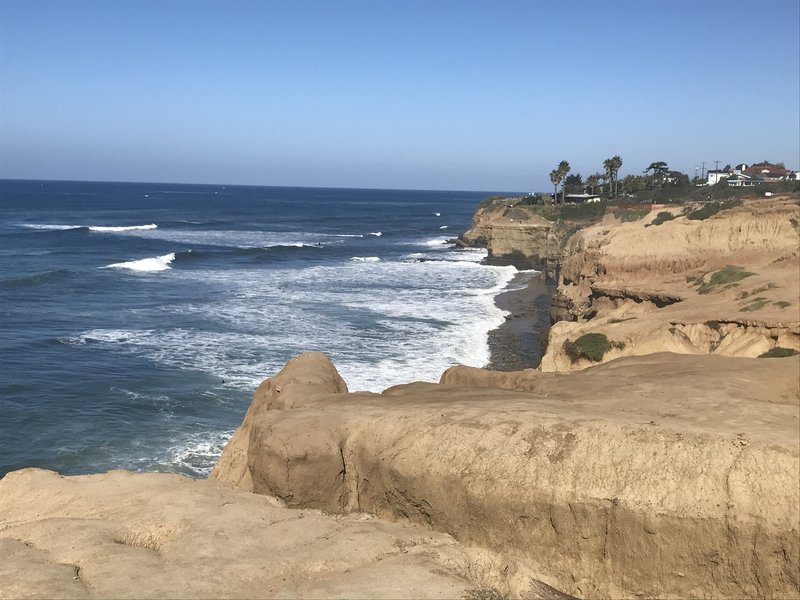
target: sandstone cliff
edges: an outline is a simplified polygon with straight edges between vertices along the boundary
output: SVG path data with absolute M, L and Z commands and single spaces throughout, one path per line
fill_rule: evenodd
M 508 561 L 509 590 L 514 596 L 531 594 L 536 579 L 577 596 L 715 597 L 786 597 L 800 594 L 800 466 L 798 358 L 767 360 L 658 354 L 624 359 L 573 374 L 535 372 L 496 373 L 459 366 L 445 373 L 441 385 L 417 383 L 391 388 L 382 394 L 344 392 L 334 368 L 321 355 L 303 355 L 259 388 L 246 421 L 226 451 L 212 477 L 240 484 L 259 493 L 274 495 L 294 507 L 315 507 L 335 514 L 362 510 L 390 520 L 416 523 L 497 552 Z M 291 390 L 310 381 L 325 382 L 299 394 Z
M 491 264 L 512 264 L 522 269 L 535 269 L 545 272 L 549 278 L 555 278 L 557 266 L 559 262 L 563 245 L 572 229 L 567 225 L 552 222 L 514 205 L 515 199 L 494 199 L 479 207 L 473 218 L 471 228 L 459 236 L 459 242 L 467 246 L 487 248 L 489 253 L 487 261 Z
M 702 220 L 690 220 L 678 207 L 669 211 L 674 218 L 654 225 L 657 210 L 636 222 L 620 223 L 611 216 L 574 234 L 568 241 L 561 264 L 559 285 L 553 300 L 552 321 L 558 321 L 550 331 L 548 350 L 542 362 L 542 370 L 556 371 L 586 368 L 592 361 L 568 356 L 565 345 L 587 333 L 603 334 L 614 344 L 602 360 L 663 351 L 682 353 L 756 357 L 776 347 L 800 350 L 800 272 L 798 268 L 800 208 L 795 200 L 754 200 Z

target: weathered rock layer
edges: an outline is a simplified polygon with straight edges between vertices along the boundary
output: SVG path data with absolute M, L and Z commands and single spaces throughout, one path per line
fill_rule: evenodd
M 168 474 L 137 474 L 121 471 L 92 476 L 62 477 L 50 471 L 28 469 L 7 474 L 0 482 L 0 598 L 461 598 L 470 590 L 516 590 L 506 565 L 490 552 L 457 544 L 451 537 L 418 527 L 388 523 L 363 514 L 334 518 L 314 510 L 289 510 L 274 499 L 237 490 L 215 481 L 199 481 Z M 556 599 L 542 586 L 535 597 Z M 531 578 L 517 577 L 530 587 Z
M 335 370 L 318 355 L 302 356 L 261 388 L 258 406 L 225 453 L 246 460 L 220 463 L 213 477 L 247 484 L 256 492 L 276 495 L 291 506 L 321 508 L 330 512 L 366 511 L 390 519 L 423 524 L 467 542 L 487 547 L 509 558 L 511 564 L 526 564 L 548 585 L 579 596 L 722 597 L 780 597 L 800 594 L 800 467 L 798 359 L 757 360 L 660 354 L 620 360 L 572 375 L 536 372 L 496 373 L 461 367 L 446 372 L 440 385 L 419 383 L 392 388 L 381 394 L 347 394 L 338 386 Z M 329 382 L 328 387 L 278 405 L 287 383 L 308 378 Z
M 702 220 L 691 220 L 677 208 L 671 210 L 675 218 L 654 226 L 655 211 L 639 221 L 619 223 L 609 217 L 574 234 L 567 243 L 561 263 L 559 283 L 552 302 L 551 319 L 555 324 L 550 331 L 547 353 L 542 362 L 543 370 L 558 371 L 586 368 L 592 361 L 570 357 L 565 344 L 587 333 L 603 334 L 614 345 L 601 360 L 666 351 L 680 353 L 756 357 L 777 347 L 800 350 L 800 228 L 800 207 L 795 200 L 756 200 Z
M 548 278 L 554 279 L 561 255 L 562 247 L 572 230 L 563 224 L 555 223 L 509 204 L 506 199 L 497 199 L 479 208 L 473 218 L 471 228 L 459 236 L 460 242 L 468 246 L 488 248 L 488 263 L 502 265 L 511 264 L 523 269 L 535 268 L 545 273 Z

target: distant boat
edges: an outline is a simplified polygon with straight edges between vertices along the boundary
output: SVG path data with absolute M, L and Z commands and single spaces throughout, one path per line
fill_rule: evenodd
M 435 216 L 440 217 L 441 215 L 441 213 L 439 212 L 435 212 L 434 214 Z

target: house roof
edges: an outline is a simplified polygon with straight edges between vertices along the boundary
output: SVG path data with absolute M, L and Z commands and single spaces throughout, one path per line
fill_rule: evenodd
M 787 175 L 791 172 L 783 167 L 779 167 L 775 165 L 767 164 L 761 164 L 759 165 L 753 165 L 743 170 L 744 173 L 751 174 L 777 174 L 781 176 Z

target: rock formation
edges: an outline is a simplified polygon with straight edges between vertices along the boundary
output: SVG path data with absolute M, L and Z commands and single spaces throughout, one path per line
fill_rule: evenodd
M 582 369 L 593 362 L 569 357 L 564 344 L 588 333 L 600 333 L 615 343 L 602 360 L 665 351 L 681 353 L 756 357 L 776 347 L 800 350 L 800 208 L 796 200 L 751 200 L 702 220 L 691 220 L 677 208 L 670 211 L 675 218 L 654 226 L 656 211 L 636 222 L 620 223 L 611 216 L 572 235 L 566 247 L 551 313 L 556 324 L 550 330 L 547 352 L 541 364 L 544 371 Z
M 487 202 L 476 211 L 470 229 L 459 236 L 460 244 L 472 247 L 485 247 L 489 251 L 487 263 L 501 265 L 512 264 L 522 269 L 530 269 L 535 268 L 544 272 L 548 278 L 554 279 L 564 243 L 574 229 L 566 225 L 555 223 L 515 206 L 513 200 L 500 198 Z
M 319 352 L 300 355 L 258 387 L 246 415 L 207 482 L 166 474 L 111 473 L 70 478 L 32 468 L 11 473 L 0 480 L 0 597 L 409 597 L 566 599 L 568 594 L 584 597 L 800 597 L 800 357 L 754 358 L 767 350 L 800 348 L 800 287 L 797 201 L 754 201 L 699 221 L 670 208 L 673 218 L 622 223 L 612 215 L 568 238 L 563 227 L 536 218 L 520 224 L 521 209 L 490 202 L 463 243 L 487 243 L 493 259 L 561 269 L 548 350 L 540 369 L 501 373 L 459 366 L 449 369 L 438 383 L 411 383 L 375 393 L 351 393 L 328 358 Z
M 485 202 L 476 212 L 471 228 L 459 237 L 463 244 L 489 248 L 488 262 L 538 268 L 559 281 L 550 306 L 552 327 L 541 368 L 549 372 L 581 369 L 599 362 L 568 352 L 569 345 L 587 333 L 604 335 L 610 344 L 600 360 L 665 351 L 681 353 L 755 357 L 776 348 L 800 350 L 800 251 L 800 207 L 796 198 L 754 199 L 702 219 L 689 219 L 692 207 L 655 207 L 649 214 L 647 205 L 629 223 L 617 216 L 624 211 L 611 208 L 599 223 L 576 226 L 551 222 L 515 204 L 516 199 L 494 199 Z M 748 276 L 739 280 L 737 271 Z M 666 220 L 656 217 L 668 213 Z
M 275 495 L 293 507 L 312 507 L 334 512 L 366 511 L 386 519 L 420 524 L 453 535 L 457 540 L 491 549 L 506 558 L 515 577 L 524 564 L 543 582 L 576 596 L 719 597 L 784 597 L 800 594 L 800 466 L 798 357 L 772 360 L 659 354 L 623 359 L 573 374 L 539 372 L 495 373 L 460 366 L 446 372 L 440 384 L 417 383 L 391 388 L 382 394 L 341 394 L 331 367 L 315 354 L 295 361 L 259 389 L 277 390 L 277 382 L 313 380 L 330 382 L 327 394 L 318 388 L 279 407 L 269 393 L 249 414 L 248 444 L 236 443 L 229 451 L 245 459 L 250 475 L 243 477 L 238 469 L 217 468 L 213 477 L 234 482 L 252 481 L 254 491 Z M 524 584 L 510 590 L 525 595 Z
M 509 589 L 506 565 L 491 553 L 457 544 L 451 537 L 419 527 L 389 523 L 364 515 L 328 516 L 314 510 L 289 510 L 273 498 L 240 491 L 214 481 L 197 481 L 176 475 L 115 472 L 100 475 L 63 477 L 49 471 L 28 469 L 7 474 L 0 482 L 0 598 L 461 598 L 470 593 L 499 593 L 490 583 Z M 557 599 L 543 587 L 534 597 Z

